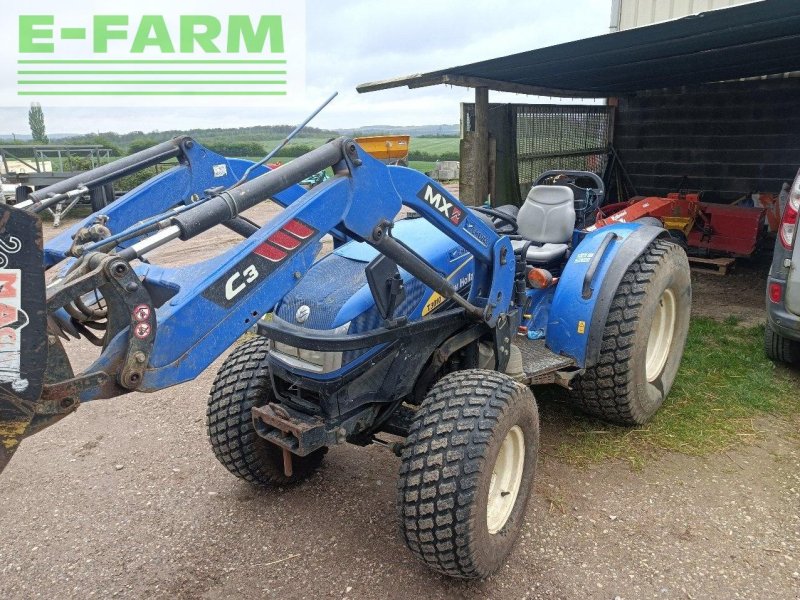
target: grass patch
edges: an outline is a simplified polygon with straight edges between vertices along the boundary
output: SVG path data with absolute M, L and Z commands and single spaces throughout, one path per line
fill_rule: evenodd
M 413 137 L 410 142 L 410 150 L 435 155 L 439 155 L 453 153 L 459 153 L 460 149 L 460 137 L 435 137 L 431 138 Z
M 436 166 L 436 161 L 409 161 L 408 166 L 413 169 L 417 170 L 423 173 L 429 172 L 433 170 Z
M 590 463 L 609 458 L 625 459 L 638 468 L 648 456 L 666 450 L 692 455 L 704 455 L 725 450 L 743 441 L 755 441 L 759 434 L 753 423 L 754 418 L 766 415 L 782 416 L 800 413 L 800 402 L 797 398 L 797 382 L 788 371 L 776 367 L 763 353 L 763 326 L 740 327 L 734 317 L 721 322 L 707 318 L 692 319 L 682 364 L 671 393 L 652 421 L 643 427 L 633 429 L 613 426 L 598 420 L 575 415 L 567 426 L 567 432 L 573 439 L 559 444 L 556 454 L 574 463 Z

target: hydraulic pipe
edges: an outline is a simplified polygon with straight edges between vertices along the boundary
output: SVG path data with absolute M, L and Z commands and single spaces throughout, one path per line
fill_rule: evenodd
M 56 194 L 50 196 L 44 200 L 35 202 L 29 198 L 17 205 L 18 209 L 27 209 L 31 212 L 37 213 L 46 209 L 55 204 L 69 200 L 76 200 L 81 196 L 89 192 L 88 188 L 82 186 L 64 193 Z
M 165 213 L 125 231 L 97 242 L 78 247 L 75 256 L 85 255 L 91 251 L 107 251 L 121 243 L 137 237 L 162 230 L 170 226 L 169 214 Z M 259 229 L 257 225 L 242 217 L 238 217 L 221 224 L 245 238 L 249 237 Z M 174 215 L 196 206 L 197 205 L 183 205 L 179 208 L 184 210 L 173 209 L 172 214 Z M 129 257 L 131 259 L 142 254 L 136 254 Z
M 251 172 L 256 168 L 266 163 L 291 141 L 302 129 L 338 95 L 338 92 L 334 92 L 319 106 L 300 124 L 276 147 L 263 158 L 259 161 L 249 167 L 238 181 L 231 187 L 237 187 L 249 179 Z
M 134 244 L 118 253 L 118 256 L 126 260 L 130 261 L 143 256 L 148 252 L 157 248 L 180 236 L 181 231 L 176 225 L 172 225 Z

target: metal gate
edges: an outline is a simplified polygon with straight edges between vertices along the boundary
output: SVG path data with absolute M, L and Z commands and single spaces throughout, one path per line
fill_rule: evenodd
M 498 180 L 494 197 L 500 197 L 517 204 L 526 196 L 534 181 L 542 172 L 553 169 L 586 170 L 602 175 L 606 166 L 613 127 L 614 106 L 601 105 L 491 104 L 489 108 L 489 133 L 496 141 L 496 148 L 510 148 L 509 156 L 516 153 L 511 160 L 513 164 L 503 165 L 504 155 L 498 152 L 496 171 Z M 466 103 L 462 105 L 462 133 L 474 130 L 474 104 Z M 511 172 L 518 186 L 517 190 L 503 189 L 501 174 Z M 494 126 L 498 123 L 507 123 L 508 127 Z

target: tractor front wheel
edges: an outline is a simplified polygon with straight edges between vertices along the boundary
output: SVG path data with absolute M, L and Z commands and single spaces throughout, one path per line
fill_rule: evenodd
M 659 408 L 671 389 L 681 360 L 688 331 L 691 307 L 691 280 L 688 260 L 684 251 L 676 244 L 658 239 L 629 267 L 615 293 L 604 328 L 600 353 L 597 364 L 572 380 L 571 400 L 586 412 L 620 425 L 634 425 L 646 423 Z
M 453 577 L 466 578 L 485 578 L 501 566 L 515 544 L 524 520 L 526 506 L 532 491 L 538 450 L 539 426 L 537 407 L 530 389 L 519 385 L 506 375 L 492 371 L 467 370 L 446 375 L 430 391 L 416 415 L 404 445 L 398 490 L 398 505 L 401 529 L 407 545 L 412 553 L 434 570 Z
M 267 364 L 268 340 L 260 336 L 242 344 L 225 360 L 214 381 L 208 402 L 207 415 L 207 429 L 211 445 L 216 457 L 231 473 L 244 480 L 261 487 L 295 483 L 307 478 L 319 467 L 328 448 L 322 448 L 304 457 L 292 455 L 293 475 L 285 476 L 282 449 L 259 436 L 256 432 L 252 420 L 251 408 L 269 403 L 274 397 Z

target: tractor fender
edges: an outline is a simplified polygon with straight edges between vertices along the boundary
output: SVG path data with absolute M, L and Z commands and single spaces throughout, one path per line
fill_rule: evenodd
M 558 354 L 573 358 L 580 368 L 594 367 L 599 357 L 604 330 L 613 299 L 625 273 L 655 239 L 670 235 L 663 228 L 639 223 L 620 223 L 603 227 L 586 235 L 575 247 L 559 279 L 550 310 L 546 338 L 548 348 Z

